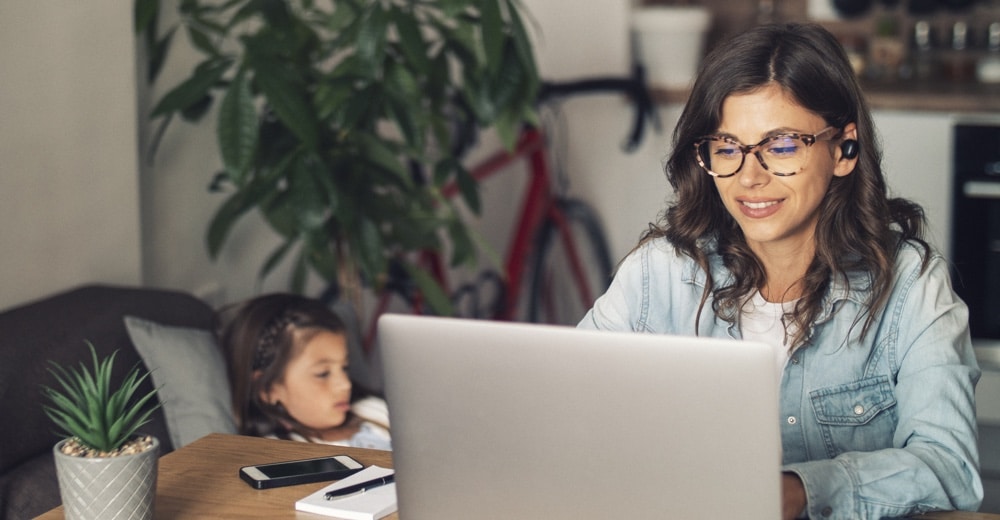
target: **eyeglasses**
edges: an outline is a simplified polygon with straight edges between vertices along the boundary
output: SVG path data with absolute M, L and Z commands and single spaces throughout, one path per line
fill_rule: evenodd
M 731 137 L 723 136 L 706 136 L 695 142 L 694 148 L 699 165 L 709 174 L 716 177 L 725 178 L 736 174 L 742 167 L 748 153 L 753 153 L 763 168 L 777 176 L 791 176 L 801 171 L 808 162 L 811 147 L 817 140 L 830 140 L 836 136 L 822 137 L 837 129 L 833 127 L 827 127 L 815 134 L 804 134 L 792 133 L 773 135 L 753 145 L 744 145 Z

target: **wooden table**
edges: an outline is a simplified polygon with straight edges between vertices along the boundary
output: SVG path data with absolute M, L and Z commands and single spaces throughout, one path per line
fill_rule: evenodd
M 315 457 L 334 454 L 347 454 L 366 465 L 392 466 L 391 452 L 310 444 L 302 442 L 273 440 L 234 435 L 212 434 L 167 455 L 160 460 L 155 511 L 156 519 L 283 519 L 316 520 L 328 517 L 295 511 L 293 502 L 325 486 L 327 482 L 292 486 L 267 490 L 257 490 L 250 487 L 238 477 L 238 469 L 245 465 Z M 915 518 L 930 520 L 1000 520 L 1000 515 L 981 513 L 948 512 L 923 515 Z M 37 518 L 44 520 L 63 519 L 64 514 L 61 506 Z M 391 514 L 386 519 L 398 520 L 398 514 Z
M 294 502 L 329 484 L 325 482 L 262 490 L 253 489 L 237 476 L 239 468 L 247 465 L 346 453 L 364 464 L 392 467 L 391 452 L 341 447 L 222 434 L 211 434 L 160 458 L 155 509 L 155 519 L 285 519 L 314 520 L 328 517 L 295 511 Z M 44 520 L 65 518 L 61 506 L 37 518 Z M 398 520 L 398 514 L 391 514 L 386 519 Z

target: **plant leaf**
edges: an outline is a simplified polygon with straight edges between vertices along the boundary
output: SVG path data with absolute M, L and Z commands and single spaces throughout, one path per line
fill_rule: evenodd
M 210 56 L 219 56 L 220 53 L 210 37 L 203 31 L 198 28 L 188 24 L 186 27 L 189 39 L 194 47 L 203 53 Z
M 387 260 L 383 252 L 383 246 L 378 227 L 370 219 L 362 217 L 357 223 L 356 248 L 359 259 L 359 266 L 364 274 L 370 279 L 375 279 L 377 275 L 387 271 Z
M 478 184 L 471 174 L 471 173 L 459 164 L 455 164 L 455 180 L 464 201 L 469 208 L 477 215 L 481 213 L 481 201 L 478 190 Z
M 409 12 L 405 12 L 399 9 L 393 11 L 392 19 L 400 39 L 399 44 L 402 51 L 414 68 L 426 74 L 430 67 L 430 62 L 427 55 L 428 47 L 424 40 L 417 20 L 414 16 L 412 5 Z
M 450 265 L 457 266 L 464 264 L 473 265 L 476 258 L 476 248 L 474 243 L 470 236 L 466 226 L 456 219 L 452 221 L 448 227 L 449 236 L 452 246 L 452 255 Z
M 261 177 L 255 178 L 228 198 L 218 209 L 210 222 L 206 238 L 206 242 L 211 258 L 216 258 L 231 228 L 240 217 L 251 209 L 262 203 L 271 195 L 277 178 L 281 176 L 298 154 L 293 152 L 287 156 L 276 166 Z
M 263 279 L 284 259 L 287 254 L 298 241 L 295 238 L 286 240 L 268 256 L 265 262 L 258 273 L 258 279 Z
M 390 115 L 391 119 L 395 122 L 409 149 L 416 150 L 422 150 L 424 146 L 423 132 L 418 128 L 418 124 L 414 119 L 412 105 L 401 100 L 391 99 L 386 98 L 385 109 Z
M 354 21 L 357 15 L 357 10 L 348 2 L 338 2 L 334 4 L 332 12 L 327 19 L 326 26 L 333 34 L 341 33 Z
M 328 119 L 344 106 L 354 102 L 356 94 L 349 80 L 335 80 L 322 83 L 318 85 L 314 97 L 314 101 L 316 108 L 318 117 L 322 119 Z
M 538 73 L 534 55 L 531 45 L 531 39 L 521 19 L 518 7 L 512 0 L 508 4 L 508 11 L 510 14 L 511 34 L 514 45 L 519 58 L 519 62 L 524 68 L 525 75 L 531 78 L 536 84 L 538 81 Z M 536 98 L 532 97 L 527 100 L 532 102 Z
M 505 39 L 503 33 L 503 24 L 499 4 L 500 0 L 480 0 L 482 41 L 485 54 L 485 62 L 489 75 L 493 76 L 500 67 L 501 63 Z
M 414 282 L 431 311 L 436 315 L 447 316 L 454 314 L 454 310 L 449 296 L 445 293 L 437 280 L 425 270 L 409 262 L 401 262 L 404 268 L 411 279 Z
M 293 291 L 300 294 L 304 291 L 305 283 L 307 276 L 307 265 L 303 254 L 299 255 L 292 272 L 291 285 Z
M 168 51 L 177 27 L 172 27 L 164 36 L 158 40 L 152 41 L 146 46 L 147 54 L 147 83 L 153 83 L 159 75 L 168 54 Z
M 389 21 L 386 12 L 379 7 L 379 2 L 370 2 L 365 12 L 360 19 L 356 38 L 356 54 L 361 61 L 373 69 L 377 69 L 382 60 L 384 49 L 385 36 Z
M 319 124 L 315 117 L 315 113 L 308 100 L 304 88 L 288 77 L 283 67 L 269 60 L 253 61 L 255 84 L 260 88 L 266 98 L 268 104 L 281 121 L 297 136 L 308 150 L 314 151 L 318 148 L 319 140 Z
M 219 147 L 227 173 L 236 185 L 243 185 L 255 154 L 258 137 L 258 120 L 250 87 L 250 82 L 245 73 L 241 70 L 229 87 L 219 109 L 217 128 L 217 136 Z
M 184 110 L 195 104 L 207 95 L 211 87 L 221 79 L 232 63 L 230 59 L 210 59 L 201 63 L 195 70 L 192 76 L 167 93 L 154 108 L 150 117 L 154 118 L 172 112 Z
M 511 111 L 507 111 L 500 114 L 498 118 L 494 121 L 494 127 L 503 146 L 508 150 L 515 150 L 520 132 L 524 124 L 519 114 Z
M 362 157 L 371 164 L 385 171 L 393 173 L 404 185 L 410 185 L 412 182 L 409 171 L 400 161 L 398 154 L 391 149 L 388 142 L 374 135 L 366 133 L 358 133 L 357 137 L 359 141 Z
M 134 30 L 136 34 L 140 34 L 152 29 L 156 19 L 160 9 L 160 0 L 135 0 L 134 5 Z
M 309 238 L 305 241 L 308 245 L 304 253 L 308 265 L 320 275 L 324 280 L 329 282 L 337 279 L 338 271 L 338 262 L 333 250 L 330 246 L 328 235 L 324 234 L 310 234 Z

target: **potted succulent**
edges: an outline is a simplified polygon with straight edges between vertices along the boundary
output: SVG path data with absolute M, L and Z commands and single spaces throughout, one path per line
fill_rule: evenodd
M 94 346 L 88 342 L 93 365 L 65 368 L 53 362 L 50 370 L 59 388 L 43 385 L 42 390 L 48 402 L 44 411 L 66 437 L 53 448 L 61 497 L 67 519 L 152 518 L 157 476 L 159 441 L 155 437 L 138 433 L 159 405 L 143 408 L 157 395 L 155 390 L 141 396 L 137 393 L 141 384 L 150 374 L 141 372 L 139 366 L 133 367 L 117 389 L 112 388 L 112 371 L 116 352 L 100 360 Z
M 494 129 L 502 142 L 512 148 L 523 123 L 535 120 L 534 102 L 539 84 L 530 38 L 522 21 L 520 0 L 134 0 L 137 33 L 144 39 L 148 77 L 152 81 L 177 35 L 184 35 L 201 57 L 188 78 L 161 96 L 149 115 L 165 127 L 175 116 L 196 123 L 215 105 L 217 144 L 224 170 L 215 174 L 210 186 L 227 194 L 207 230 L 209 254 L 217 256 L 235 222 L 256 209 L 284 242 L 262 264 L 261 277 L 287 258 L 294 262 L 292 289 L 302 290 L 308 271 L 347 288 L 380 287 L 388 281 L 390 270 L 399 266 L 418 287 L 432 311 L 447 315 L 451 304 L 433 275 L 420 267 L 418 251 L 449 251 L 453 266 L 474 261 L 480 245 L 461 215 L 464 207 L 479 212 L 478 185 L 455 154 L 457 141 L 485 128 Z M 444 185 L 456 183 L 462 196 L 453 201 L 441 193 Z M 176 12 L 164 13 L 165 5 L 176 5 Z

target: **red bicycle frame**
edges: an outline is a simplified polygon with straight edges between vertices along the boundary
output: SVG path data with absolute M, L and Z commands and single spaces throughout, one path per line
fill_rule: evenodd
M 470 173 L 478 182 L 502 170 L 516 160 L 527 157 L 529 167 L 528 172 L 530 176 L 514 233 L 509 245 L 505 262 L 507 295 L 505 305 L 494 318 L 501 320 L 510 320 L 514 318 L 522 286 L 521 281 L 526 269 L 526 262 L 531 256 L 535 236 L 546 217 L 553 218 L 565 247 L 569 254 L 570 268 L 577 280 L 585 280 L 584 269 L 565 219 L 554 203 L 551 182 L 551 175 L 546 150 L 545 136 L 537 127 L 526 127 L 512 152 L 500 151 L 490 156 L 472 169 Z M 457 193 L 457 186 L 449 185 L 444 192 L 447 197 Z M 586 283 L 579 283 L 585 293 L 590 291 Z M 592 295 L 584 293 L 583 298 L 593 301 Z
M 548 162 L 545 153 L 545 137 L 539 129 L 530 127 L 523 131 L 513 151 L 500 151 L 492 155 L 472 169 L 470 173 L 478 182 L 502 170 L 518 159 L 526 158 L 528 162 L 529 181 L 519 214 L 520 215 L 506 254 L 505 267 L 506 303 L 495 318 L 503 320 L 513 319 L 516 305 L 520 295 L 522 277 L 525 271 L 525 264 L 530 255 L 534 233 L 539 227 L 546 215 L 552 195 Z M 453 184 L 444 193 L 450 197 L 458 190 Z

